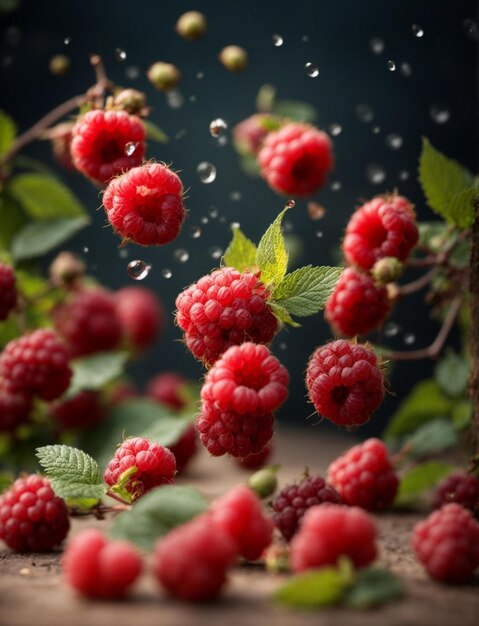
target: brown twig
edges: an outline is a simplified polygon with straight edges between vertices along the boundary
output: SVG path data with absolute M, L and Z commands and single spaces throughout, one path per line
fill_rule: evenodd
M 406 296 L 421 290 L 429 284 L 438 272 L 438 267 L 434 267 L 414 281 L 403 285 L 399 285 L 397 289 L 397 295 L 401 297 Z

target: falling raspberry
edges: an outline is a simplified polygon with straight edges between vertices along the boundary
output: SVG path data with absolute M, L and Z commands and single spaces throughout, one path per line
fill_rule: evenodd
M 479 478 L 472 474 L 465 474 L 460 472 L 456 472 L 443 480 L 437 488 L 432 503 L 434 508 L 439 508 L 446 504 L 454 502 L 473 512 L 479 512 Z
M 17 302 L 16 278 L 12 267 L 0 262 L 0 321 L 5 320 L 16 306 Z
M 139 350 L 148 348 L 158 339 L 165 325 L 166 313 L 159 299 L 153 291 L 145 288 L 132 286 L 121 289 L 115 293 L 116 313 L 125 335 L 133 347 Z
M 146 388 L 146 395 L 161 404 L 176 410 L 183 409 L 186 403 L 182 391 L 188 383 L 187 379 L 179 373 L 172 371 L 167 371 L 156 375 L 149 382 Z
M 232 134 L 235 147 L 240 154 L 252 156 L 256 156 L 260 150 L 264 140 L 268 133 L 279 128 L 281 122 L 281 118 L 272 114 L 263 113 L 259 113 L 251 116 L 236 125 L 232 130 Z
M 53 403 L 49 408 L 50 413 L 54 420 L 61 430 L 82 430 L 98 424 L 104 416 L 105 410 L 101 401 L 101 396 L 99 392 L 90 390 L 84 390 L 71 397 Z

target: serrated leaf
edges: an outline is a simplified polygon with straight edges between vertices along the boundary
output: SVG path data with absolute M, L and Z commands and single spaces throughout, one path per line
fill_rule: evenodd
M 141 497 L 130 511 L 125 512 L 115 518 L 110 529 L 110 535 L 116 539 L 127 540 L 137 544 L 147 550 L 151 550 L 157 539 L 163 536 L 173 528 L 188 521 L 197 515 L 205 511 L 208 505 L 206 498 L 198 491 L 192 487 L 180 486 L 163 486 Z
M 270 302 L 269 305 L 273 313 L 278 320 L 289 325 L 293 327 L 300 327 L 301 325 L 293 319 L 285 308 L 273 302 Z
M 435 378 L 441 390 L 449 396 L 454 397 L 458 397 L 464 394 L 468 383 L 469 367 L 465 359 L 450 349 L 446 354 L 438 363 L 435 368 Z
M 406 441 L 411 447 L 410 457 L 419 458 L 438 453 L 453 447 L 457 444 L 458 439 L 454 425 L 450 420 L 440 418 L 428 422 L 417 429 L 411 438 Z
M 10 182 L 8 188 L 9 192 L 32 218 L 40 220 L 45 220 L 54 218 L 83 217 L 87 215 L 82 205 L 66 186 L 57 179 L 37 173 L 26 173 L 15 176 Z
M 0 156 L 6 154 L 11 147 L 15 139 L 16 135 L 16 127 L 14 122 L 12 118 L 2 110 L 0 110 Z
M 71 364 L 73 371 L 73 376 L 71 384 L 68 391 L 68 395 L 72 396 L 82 390 L 88 389 L 93 390 L 101 389 L 105 385 L 113 380 L 122 374 L 129 355 L 123 351 L 98 353 L 91 356 L 75 359 Z
M 252 270 L 256 265 L 256 255 L 257 249 L 255 244 L 245 236 L 239 227 L 233 227 L 232 229 L 233 235 L 232 240 L 227 249 L 223 258 L 225 266 L 232 267 L 243 273 L 244 269 Z
M 374 567 L 359 570 L 354 586 L 347 591 L 344 600 L 347 605 L 357 608 L 368 608 L 380 605 L 400 597 L 404 595 L 404 587 L 400 579 L 387 570 Z
M 417 465 L 411 469 L 401 477 L 399 488 L 394 504 L 397 506 L 409 506 L 415 503 L 423 493 L 433 488 L 444 478 L 454 471 L 455 467 L 449 464 L 437 461 L 428 461 Z
M 274 285 L 280 282 L 286 273 L 288 262 L 288 256 L 281 227 L 282 220 L 289 207 L 286 207 L 277 217 L 264 234 L 259 243 L 256 256 L 256 263 L 261 272 L 261 280 L 268 285 Z
M 339 603 L 343 597 L 344 593 L 351 583 L 351 576 L 346 576 L 339 568 L 328 566 L 320 569 L 308 571 L 295 576 L 286 582 L 275 594 L 274 598 L 276 602 L 287 606 L 304 609 L 314 609 Z
M 457 193 L 451 198 L 448 210 L 449 216 L 449 221 L 451 221 L 460 228 L 467 228 L 473 225 L 475 214 L 475 208 L 474 203 L 479 192 L 473 187 L 469 187 Z
M 295 121 L 309 123 L 313 122 L 317 117 L 317 110 L 310 104 L 305 102 L 292 100 L 276 100 L 271 109 L 272 112 L 280 116 L 288 118 Z
M 152 122 L 148 120 L 141 120 L 145 128 L 148 139 L 164 144 L 169 142 L 169 137 L 162 129 Z
M 64 218 L 38 221 L 28 224 L 19 231 L 13 238 L 11 247 L 12 255 L 16 261 L 20 261 L 41 256 L 51 251 L 71 238 L 90 223 L 89 217 L 78 217 L 76 218 Z
M 284 277 L 282 281 L 274 288 L 271 298 L 277 305 L 286 309 L 289 314 L 303 317 L 315 314 L 324 307 L 332 292 L 343 269 L 338 267 L 321 267 L 307 266 L 298 269 Z

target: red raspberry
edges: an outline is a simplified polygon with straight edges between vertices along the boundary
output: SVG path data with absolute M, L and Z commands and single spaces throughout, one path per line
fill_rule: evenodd
M 474 571 L 479 565 L 479 525 L 468 510 L 456 503 L 451 503 L 434 512 L 428 517 L 420 522 L 414 527 L 411 540 L 412 546 L 417 557 L 423 564 L 430 576 L 442 582 L 455 583 L 465 583 L 469 582 Z
M 120 236 L 141 245 L 162 245 L 170 242 L 177 237 L 186 215 L 185 208 L 183 204 L 183 185 L 178 175 L 164 165 L 157 163 L 149 163 L 133 169 L 110 182 L 103 196 L 103 204 L 106 210 L 108 220 Z
M 56 399 L 64 393 L 69 385 L 72 374 L 68 360 L 68 353 L 66 347 L 51 329 L 40 329 L 9 342 L 0 356 L 0 375 L 7 383 L 11 391 L 24 393 L 37 396 L 48 401 Z
M 38 475 L 32 475 L 17 479 L 0 497 L 0 537 L 11 549 L 21 552 L 31 551 L 36 552 L 46 552 L 61 544 L 68 532 L 70 526 L 67 508 L 63 500 L 55 495 L 50 485 L 49 480 Z
M 381 440 L 372 437 L 363 443 L 352 447 L 343 455 L 334 461 L 329 467 L 327 479 L 337 490 L 347 505 L 359 506 L 368 510 L 379 510 L 388 508 L 393 502 L 397 492 L 399 480 L 392 466 L 387 448 Z
M 325 307 L 325 318 L 332 326 L 335 331 L 339 334 L 351 337 L 355 335 L 367 334 L 372 330 L 380 326 L 390 311 L 388 292 L 385 286 L 376 284 L 371 275 L 360 273 L 352 268 L 347 268 L 342 273 Z
M 113 177 L 141 164 L 143 160 L 145 148 L 145 131 L 140 119 L 123 111 L 114 111 L 92 110 L 79 118 L 72 129 L 71 154 L 75 167 L 88 177 L 101 183 L 106 183 Z M 129 154 L 131 146 L 135 149 Z
M 209 513 L 212 523 L 226 533 L 237 543 L 239 552 L 243 557 L 249 560 L 255 560 L 260 557 L 264 549 L 270 545 L 274 527 L 272 519 L 263 513 L 260 499 L 247 487 L 241 485 L 232 489 L 223 496 L 212 503 Z
M 54 310 L 54 322 L 58 332 L 62 335 L 69 347 L 71 355 L 75 357 L 91 354 L 96 352 L 113 350 L 119 346 L 122 338 L 122 327 L 117 313 L 113 294 L 101 288 L 93 288 L 75 292 L 65 301 Z
M 314 506 L 325 503 L 342 504 L 342 500 L 336 489 L 330 485 L 319 475 L 306 476 L 299 484 L 289 485 L 282 489 L 274 499 L 271 505 L 274 511 L 273 518 L 275 525 L 280 531 L 286 540 L 289 541 L 297 531 L 300 525 L 302 519 L 307 510 Z
M 101 402 L 101 396 L 98 391 L 84 390 L 71 397 L 63 400 L 58 401 L 51 405 L 49 410 L 57 425 L 63 430 L 70 430 L 85 429 L 99 423 L 102 419 L 105 412 Z
M 156 375 L 149 382 L 146 388 L 146 395 L 160 404 L 165 405 L 175 410 L 183 409 L 186 403 L 182 391 L 188 382 L 182 375 L 173 371 L 167 371 Z
M 479 512 L 479 478 L 471 474 L 464 474 L 460 472 L 456 472 L 447 477 L 440 484 L 435 492 L 432 507 L 439 508 L 444 505 L 453 502 L 457 503 L 473 512 Z
M 125 440 L 117 450 L 114 457 L 109 462 L 104 472 L 104 481 L 111 486 L 117 485 L 125 471 L 137 467 L 137 473 L 133 473 L 126 483 L 125 488 L 133 501 L 148 491 L 159 486 L 172 483 L 176 472 L 176 464 L 174 456 L 169 449 L 145 438 L 134 437 Z
M 232 133 L 234 145 L 238 152 L 243 155 L 256 156 L 261 148 L 262 144 L 268 133 L 273 130 L 277 130 L 281 124 L 281 118 L 273 114 L 263 113 L 257 113 L 240 122 L 233 128 Z
M 145 349 L 152 345 L 158 337 L 163 329 L 165 324 L 165 311 L 160 301 L 154 292 L 145 288 L 132 286 L 123 288 L 116 292 L 115 299 L 117 315 L 123 328 L 124 333 L 135 349 Z
M 288 195 L 303 196 L 311 195 L 324 185 L 328 174 L 334 163 L 331 141 L 327 134 L 309 125 L 295 122 L 291 122 L 266 136 L 263 146 L 258 155 L 258 161 L 261 168 L 261 173 L 270 187 L 279 193 Z
M 233 268 L 226 267 L 215 271 L 210 275 L 205 276 L 182 292 L 176 299 L 177 312 L 176 321 L 184 333 L 186 344 L 195 357 L 203 361 L 206 365 L 211 364 L 225 352 L 230 346 L 249 341 L 256 343 L 267 344 L 271 341 L 278 329 L 278 322 L 268 305 L 269 294 L 264 284 L 253 274 L 247 271 L 242 274 Z
M 183 471 L 197 452 L 197 444 L 196 431 L 194 425 L 190 424 L 185 430 L 177 442 L 169 446 L 170 451 L 172 452 L 175 458 L 178 472 Z
M 237 464 L 242 468 L 248 470 L 256 470 L 262 468 L 270 458 L 273 452 L 273 447 L 272 442 L 263 448 L 260 452 L 251 454 L 241 459 L 236 459 Z
M 123 597 L 128 589 L 135 581 L 141 572 L 142 568 L 142 560 L 137 551 L 127 542 L 119 541 L 108 541 L 101 531 L 92 527 L 81 531 L 70 540 L 62 557 L 63 572 L 66 582 L 83 596 L 91 598 L 112 599 Z
M 211 600 L 217 596 L 225 582 L 227 569 L 234 564 L 238 554 L 236 544 L 230 536 L 212 523 L 208 515 L 202 515 L 183 525 L 176 527 L 156 544 L 154 556 L 154 572 L 157 579 L 170 594 L 184 600 L 199 602 Z
M 14 432 L 19 425 L 26 422 L 32 408 L 32 400 L 30 395 L 25 393 L 11 391 L 8 384 L 0 378 L 0 432 Z
M 16 307 L 17 301 L 16 278 L 13 270 L 10 266 L 0 262 L 0 321 L 6 320 L 11 311 Z
M 328 504 L 312 507 L 306 512 L 299 531 L 293 539 L 291 545 L 291 564 L 293 571 L 298 572 L 312 568 L 318 568 L 328 565 L 335 565 L 341 556 L 348 557 L 357 568 L 361 568 L 367 565 L 376 558 L 377 551 L 375 542 L 377 534 L 377 530 L 373 518 L 361 509 L 356 507 L 346 507 L 335 504 Z
M 384 397 L 384 375 L 378 363 L 378 358 L 372 349 L 362 345 L 351 343 L 345 340 L 336 340 L 317 349 L 310 358 L 307 369 L 306 380 L 309 397 L 319 414 L 337 424 L 349 426 L 363 424 L 368 421 L 372 413 L 381 403 Z
M 357 209 L 348 223 L 343 244 L 343 252 L 348 262 L 366 270 L 370 269 L 380 259 L 387 257 L 394 257 L 402 261 L 406 259 L 416 244 L 419 236 L 413 206 L 406 198 L 398 195 L 389 195 L 387 196 L 377 196 Z

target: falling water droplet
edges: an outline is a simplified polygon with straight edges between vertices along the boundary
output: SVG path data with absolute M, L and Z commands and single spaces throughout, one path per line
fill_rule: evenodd
M 71 41 L 72 43 L 72 37 L 70 36 L 68 36 L 64 38 L 64 45 L 70 45 Z
M 312 78 L 316 78 L 319 74 L 319 70 L 318 66 L 311 62 L 307 62 L 304 67 L 307 75 Z
M 219 213 L 217 207 L 213 206 L 212 205 L 209 209 L 208 213 L 209 215 L 212 219 L 216 219 L 218 217 Z
M 226 131 L 228 127 L 226 122 L 221 118 L 216 118 L 210 122 L 209 131 L 212 136 L 216 138 L 220 137 Z
M 317 230 L 315 234 L 316 237 L 318 238 L 322 238 L 323 236 L 323 232 L 321 230 Z
M 217 246 L 212 246 L 209 250 L 209 255 L 214 259 L 219 259 L 223 255 L 223 251 L 221 247 Z
M 212 164 L 205 161 L 200 163 L 197 167 L 197 173 L 200 180 L 204 184 L 209 184 L 213 182 L 216 178 L 217 170 L 216 172 L 216 167 Z
M 385 45 L 384 41 L 381 39 L 376 37 L 372 39 L 371 39 L 369 43 L 369 47 L 372 53 L 375 54 L 380 54 L 384 51 Z
M 126 51 L 120 48 L 116 48 L 115 53 L 115 57 L 117 61 L 125 61 L 127 57 L 127 55 Z
M 134 153 L 139 144 L 139 142 L 129 142 L 125 144 L 125 146 L 124 151 L 127 156 L 132 156 Z
M 218 142 L 217 140 L 218 146 L 223 147 L 227 145 L 228 143 L 228 138 L 224 135 L 219 137 L 218 138 Z
M 439 124 L 443 124 L 449 121 L 450 117 L 450 111 L 445 107 L 441 105 L 435 105 L 430 107 L 430 115 L 433 121 Z
M 162 277 L 166 279 L 170 279 L 172 276 L 173 275 L 171 270 L 169 268 L 165 268 L 161 270 L 161 273 Z
M 286 208 L 290 209 L 295 207 L 295 200 L 291 199 L 285 203 L 285 208 Z
M 198 71 L 200 72 L 197 72 L 196 77 L 199 81 L 200 80 L 204 78 L 204 73 L 203 71 Z
M 376 135 L 377 134 L 379 134 L 381 129 L 380 126 L 376 126 L 372 127 L 372 133 Z
M 388 134 L 385 141 L 387 146 L 392 149 L 396 150 L 401 148 L 403 144 L 403 138 L 399 134 L 393 133 L 389 133 L 391 134 Z
M 240 223 L 238 222 L 231 222 L 230 226 L 232 230 L 233 229 L 239 229 L 240 227 Z
M 288 233 L 292 232 L 294 227 L 292 222 L 289 220 L 284 220 L 282 227 L 284 233 Z
M 333 181 L 330 186 L 330 189 L 333 191 L 338 191 L 341 189 L 342 185 L 340 181 Z
M 287 345 L 286 342 L 281 342 L 279 345 L 279 349 L 283 350 L 283 351 L 287 349 Z
M 278 34 L 274 34 L 272 38 L 273 45 L 276 47 L 281 47 L 283 44 L 283 38 L 282 36 Z
M 140 70 L 138 66 L 133 65 L 129 65 L 125 70 L 125 74 L 126 78 L 130 80 L 134 80 L 138 78 L 140 74 Z
M 400 68 L 401 74 L 405 77 L 410 77 L 412 74 L 412 68 L 410 64 L 406 62 L 402 62 Z
M 185 263 L 187 262 L 189 258 L 189 254 L 187 250 L 185 249 L 177 249 L 174 253 L 174 258 L 177 262 L 181 263 Z
M 333 123 L 329 125 L 328 129 L 331 135 L 334 136 L 338 136 L 342 131 L 342 127 L 341 125 L 336 123 Z
M 236 202 L 241 200 L 242 196 L 241 192 L 236 190 L 234 191 L 232 191 L 230 195 L 231 200 Z
M 151 269 L 151 265 L 147 264 L 142 260 L 137 259 L 130 262 L 127 267 L 127 272 L 130 277 L 135 280 L 141 280 L 145 279 L 148 275 Z
M 385 325 L 384 329 L 384 333 L 386 337 L 393 337 L 397 335 L 400 329 L 399 325 L 393 322 L 389 322 Z
M 124 259 L 128 258 L 129 254 L 129 252 L 127 248 L 121 248 L 118 253 L 120 258 Z
M 301 41 L 304 43 L 307 43 L 309 40 L 309 35 L 306 34 L 301 37 Z
M 183 96 L 180 91 L 176 90 L 171 90 L 166 93 L 166 100 L 168 107 L 175 110 L 180 108 L 183 106 L 184 100 Z
M 412 31 L 415 37 L 420 38 L 422 38 L 424 35 L 424 30 L 417 24 L 413 24 L 411 28 L 412 28 Z
M 202 216 L 200 220 L 203 225 L 204 223 L 204 225 L 209 223 L 209 218 L 206 216 Z
M 370 183 L 375 184 L 380 184 L 384 181 L 386 177 L 386 173 L 383 167 L 377 164 L 370 164 L 366 170 L 366 178 Z
M 356 114 L 359 120 L 365 123 L 371 122 L 374 118 L 374 111 L 368 104 L 362 103 L 356 106 Z
M 196 239 L 200 237 L 201 235 L 201 228 L 198 226 L 192 226 L 190 229 L 190 237 L 194 239 Z
M 404 181 L 408 180 L 410 175 L 408 171 L 404 170 L 400 170 L 398 174 L 398 177 L 400 181 Z
M 412 333 L 408 333 L 404 335 L 404 343 L 407 345 L 413 345 L 416 340 L 416 336 Z
M 197 96 L 193 94 L 194 95 L 190 95 L 189 98 L 188 98 L 191 103 L 195 103 L 197 100 Z
M 396 70 L 396 65 L 394 61 L 392 60 L 388 60 L 387 65 L 388 70 L 391 71 L 391 72 Z
M 474 40 L 479 40 L 479 28 L 477 22 L 470 18 L 466 18 L 463 23 L 463 30 L 467 38 Z
M 86 246 L 83 247 L 83 252 L 85 253 L 89 253 L 89 248 Z

